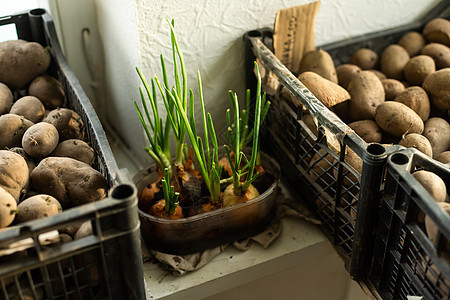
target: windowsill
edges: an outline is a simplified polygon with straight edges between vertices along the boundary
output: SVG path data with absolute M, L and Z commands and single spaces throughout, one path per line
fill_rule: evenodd
M 201 299 L 236 287 L 315 259 L 335 251 L 317 226 L 302 220 L 285 217 L 282 221 L 282 231 L 279 237 L 266 249 L 257 244 L 253 244 L 247 251 L 241 251 L 229 245 L 224 251 L 200 269 L 177 277 L 167 273 L 156 264 L 150 263 L 144 263 L 144 274 L 146 283 L 149 290 L 150 299 Z
M 282 230 L 280 236 L 266 249 L 255 243 L 246 251 L 241 251 L 230 245 L 221 253 L 201 268 L 178 277 L 169 274 L 156 264 L 151 262 L 144 263 L 144 275 L 148 291 L 147 298 L 156 300 L 185 299 L 202 299 L 234 288 L 294 267 L 334 254 L 335 250 L 318 226 L 299 218 L 282 218 Z M 127 154 L 121 151 L 122 147 L 116 147 L 112 143 L 112 148 L 120 168 L 127 168 L 131 176 L 137 173 L 139 168 L 127 158 Z

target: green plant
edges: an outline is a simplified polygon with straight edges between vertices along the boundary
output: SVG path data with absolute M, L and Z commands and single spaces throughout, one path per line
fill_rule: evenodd
M 162 187 L 165 201 L 165 211 L 170 215 L 174 214 L 175 210 L 179 203 L 179 201 L 178 203 L 179 193 L 174 191 L 174 186 L 170 185 L 170 179 L 169 172 L 168 168 L 164 168 L 164 176 L 161 180 Z
M 223 167 L 218 162 L 218 146 L 217 139 L 211 115 L 205 111 L 202 84 L 200 73 L 198 71 L 198 84 L 202 118 L 202 123 L 204 134 L 204 143 L 201 137 L 197 136 L 197 132 L 194 111 L 194 95 L 191 89 L 189 91 L 189 112 L 187 108 L 187 88 L 185 84 L 185 72 L 183 55 L 178 46 L 175 35 L 173 23 L 169 23 L 171 31 L 172 43 L 174 47 L 174 59 L 176 62 L 177 55 L 180 62 L 183 76 L 183 90 L 177 85 L 170 90 L 165 83 L 164 87 L 167 97 L 163 97 L 166 109 L 173 105 L 175 110 L 168 110 L 168 117 L 174 125 L 175 120 L 179 121 L 179 126 L 186 130 L 194 154 L 199 166 L 204 181 L 210 193 L 211 201 L 216 202 L 220 201 L 220 176 Z M 157 81 L 158 85 L 162 92 L 163 86 Z M 210 149 L 210 142 L 211 140 L 212 149 Z
M 166 118 L 165 126 L 163 128 L 163 122 L 159 115 L 156 99 L 156 92 L 154 80 L 151 80 L 152 86 L 151 90 L 145 77 L 140 70 L 136 67 L 137 72 L 143 84 L 149 100 L 153 114 L 153 120 L 151 117 L 147 106 L 142 88 L 139 86 L 142 107 L 144 108 L 145 116 L 150 127 L 151 131 L 150 131 L 144 118 L 144 115 L 135 100 L 134 104 L 142 125 L 147 136 L 150 146 L 143 149 L 150 155 L 157 165 L 160 172 L 166 168 L 171 171 L 171 155 L 169 145 L 170 124 Z
M 174 102 L 170 100 L 172 96 L 169 86 L 164 57 L 161 53 L 160 58 L 163 77 L 163 84 L 156 75 L 151 81 L 151 89 L 143 73 L 137 67 L 136 69 L 146 91 L 150 104 L 153 115 L 153 119 L 151 118 L 142 89 L 140 88 L 141 101 L 147 121 L 150 125 L 151 133 L 146 123 L 143 115 L 135 100 L 134 103 L 138 114 L 151 146 L 144 148 L 147 152 L 154 160 L 161 171 L 168 167 L 170 174 L 172 171 L 172 157 L 170 151 L 170 131 L 172 130 L 175 141 L 175 157 L 173 163 L 176 165 L 186 163 L 188 156 L 188 146 L 184 141 L 185 139 L 186 129 L 178 110 L 174 110 Z M 174 65 L 174 81 L 173 90 L 179 96 L 182 108 L 187 110 L 188 99 L 187 78 L 184 61 L 175 37 L 174 30 L 171 33 L 171 42 Z M 156 89 L 155 82 L 158 87 L 167 113 L 167 117 L 163 125 L 163 121 L 159 114 L 157 103 Z M 172 19 L 172 24 L 169 23 L 172 29 L 174 21 Z M 180 81 L 180 73 L 182 78 Z M 191 91 L 191 98 L 193 96 Z
M 253 129 L 249 131 L 248 123 L 249 119 L 250 103 L 250 92 L 247 90 L 246 99 L 246 110 L 243 110 L 243 117 L 240 116 L 239 104 L 237 95 L 230 90 L 229 93 L 232 104 L 234 115 L 234 119 L 233 123 L 231 122 L 230 109 L 228 109 L 226 114 L 228 127 L 227 138 L 229 144 L 234 154 L 234 160 L 232 154 L 227 145 L 224 146 L 230 165 L 232 172 L 232 181 L 235 195 L 242 195 L 258 176 L 258 172 L 255 173 L 255 166 L 260 164 L 260 127 L 262 122 L 267 114 L 270 106 L 270 102 L 266 100 L 266 94 L 261 95 L 261 79 L 257 63 L 255 61 L 255 67 L 257 75 L 257 87 L 256 94 L 255 113 L 253 125 Z M 242 150 L 252 140 L 251 156 L 249 160 Z

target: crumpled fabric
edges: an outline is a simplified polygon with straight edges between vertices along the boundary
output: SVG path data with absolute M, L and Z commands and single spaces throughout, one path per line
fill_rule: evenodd
M 286 197 L 283 193 L 279 192 L 276 201 L 276 214 L 272 221 L 264 231 L 254 236 L 241 240 L 215 247 L 201 252 L 185 255 L 174 255 L 161 252 L 146 248 L 144 242 L 141 243 L 144 262 L 151 261 L 158 263 L 160 267 L 175 276 L 180 276 L 188 272 L 194 271 L 202 267 L 223 251 L 229 246 L 235 247 L 237 250 L 245 251 L 249 249 L 253 243 L 257 243 L 264 248 L 268 248 L 272 243 L 280 235 L 282 228 L 281 219 L 287 217 L 301 218 L 314 224 L 320 224 L 320 222 L 304 204 L 291 197 Z

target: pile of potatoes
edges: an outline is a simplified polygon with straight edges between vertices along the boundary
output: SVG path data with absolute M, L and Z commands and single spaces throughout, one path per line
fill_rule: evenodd
M 50 50 L 37 43 L 20 40 L 0 42 L 0 117 L 0 228 L 17 225 L 23 222 L 56 214 L 68 208 L 102 199 L 107 194 L 107 183 L 103 175 L 93 167 L 95 156 L 94 150 L 85 140 L 85 128 L 82 118 L 74 111 L 66 107 L 66 98 L 63 86 L 56 78 L 47 73 L 51 60 Z
M 450 166 L 450 127 L 449 123 L 450 107 L 450 21 L 442 18 L 435 18 L 426 24 L 421 32 L 407 32 L 394 44 L 389 45 L 379 54 L 368 48 L 360 49 L 351 54 L 350 60 L 344 64 L 335 66 L 330 54 L 320 48 L 304 54 L 300 64 L 298 79 L 327 107 L 368 143 L 374 142 L 386 145 L 398 144 L 408 148 L 413 147 L 440 162 Z M 413 172 L 414 177 L 425 187 L 445 211 L 450 215 L 449 199 L 444 182 L 440 177 L 429 171 Z M 360 173 L 362 165 L 361 159 L 350 148 L 346 154 L 346 160 Z M 426 226 L 427 233 L 432 241 L 436 235 L 436 226 L 422 214 L 419 221 Z M 302 119 L 312 132 L 317 132 L 317 127 L 306 110 Z M 312 172 L 319 166 L 320 162 L 312 158 L 310 164 Z M 330 149 L 338 151 L 339 146 L 329 142 Z M 282 90 L 281 95 L 288 98 L 293 96 Z

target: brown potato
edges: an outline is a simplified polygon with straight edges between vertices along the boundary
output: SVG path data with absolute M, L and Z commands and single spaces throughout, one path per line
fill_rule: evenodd
M 38 123 L 43 119 L 45 112 L 44 106 L 41 101 L 37 98 L 33 96 L 24 96 L 16 101 L 12 106 L 9 113 L 20 115 L 34 123 Z
M 307 126 L 312 132 L 315 136 L 317 139 L 318 135 L 318 127 L 315 121 L 313 116 L 309 114 L 304 114 L 301 119 Z
M 426 121 L 424 125 L 424 129 L 423 134 L 430 142 L 433 150 L 433 158 L 445 151 L 450 150 L 450 125 L 445 119 L 434 117 Z
M 406 79 L 410 85 L 417 85 L 421 86 L 426 77 L 436 71 L 435 63 L 433 59 L 429 56 L 425 55 L 417 55 L 419 56 L 412 57 L 407 63 L 404 68 L 404 75 Z
M 27 154 L 34 158 L 40 159 L 47 156 L 54 150 L 58 143 L 59 139 L 59 135 L 57 129 L 51 124 L 44 122 L 40 122 L 33 125 L 24 133 L 22 140 L 22 147 Z
M 336 70 L 338 78 L 339 85 L 346 89 L 347 88 L 349 83 L 353 76 L 355 74 L 361 71 L 361 69 L 359 66 L 352 64 L 343 64 L 336 67 Z
M 424 170 L 419 170 L 412 174 L 415 179 L 429 192 L 436 202 L 445 202 L 447 195 L 446 186 L 443 180 L 437 175 L 432 172 Z M 420 223 L 424 223 L 425 219 L 425 215 L 421 210 L 416 218 Z
M 374 51 L 370 49 L 366 48 L 362 48 L 358 50 L 350 57 L 349 63 L 359 66 L 362 70 L 375 69 L 376 69 L 378 62 L 378 54 Z
M 320 101 L 328 108 L 345 101 L 350 99 L 350 95 L 344 88 L 333 82 L 324 78 L 318 74 L 314 72 L 307 71 L 300 74 L 298 78 L 317 98 Z
M 59 213 L 63 210 L 60 204 L 54 197 L 44 194 L 40 194 L 28 198 L 22 201 L 17 207 L 18 211 L 16 218 L 16 221 L 19 223 L 54 215 Z
M 407 51 L 411 58 L 412 57 L 418 55 L 423 47 L 425 46 L 426 42 L 424 38 L 420 33 L 413 31 L 405 33 L 398 42 L 399 45 L 403 47 Z
M 302 58 L 299 67 L 299 74 L 309 71 L 314 72 L 318 74 L 324 78 L 336 84 L 338 83 L 338 80 L 335 66 L 333 61 L 329 53 L 321 49 L 317 49 L 305 53 Z
M 345 158 L 345 162 L 346 162 L 359 174 L 363 173 L 362 172 L 363 162 L 361 158 L 350 148 L 347 148 L 346 151 Z M 359 180 L 353 173 L 349 172 L 347 173 L 343 180 L 343 182 L 344 186 L 348 188 L 354 186 L 357 182 L 358 184 Z M 334 168 L 333 172 L 336 179 L 338 175 L 338 170 Z M 357 192 L 355 189 L 354 193 Z
M 435 156 L 435 159 L 440 162 L 445 164 L 449 164 L 450 162 L 450 151 L 443 151 L 445 152 L 441 152 L 439 155 Z
M 382 134 L 380 129 L 374 120 L 360 120 L 360 121 L 356 121 L 348 124 L 348 126 L 354 130 L 365 142 L 369 143 L 373 142 L 380 143 L 382 139 Z
M 346 123 L 351 122 L 350 119 L 349 112 L 350 100 L 347 100 L 332 107 L 332 110 L 342 121 Z
M 18 281 L 14 280 L 15 282 L 6 287 L 6 293 L 11 296 L 6 299 L 11 300 L 44 300 L 44 294 L 43 290 L 42 285 L 40 286 L 34 285 L 27 275 L 23 274 L 21 276 L 15 278 L 19 278 Z M 2 298 L 2 300 L 4 299 L 6 298 Z
M 45 108 L 50 109 L 55 109 L 64 105 L 65 101 L 65 93 L 62 84 L 55 78 L 49 75 L 45 74 L 34 79 L 29 85 L 28 90 L 29 95 L 35 96 L 44 104 Z
M 394 101 L 403 103 L 404 104 L 416 112 L 420 116 L 423 121 L 425 121 L 429 118 L 430 112 L 430 102 L 427 94 L 424 89 L 419 86 L 413 86 L 405 89 L 405 91 L 400 94 L 396 97 L 395 97 Z
M 424 170 L 420 170 L 413 173 L 412 174 L 415 179 L 424 187 L 437 202 L 445 202 L 447 194 L 446 187 L 445 183 L 439 176 L 432 172 Z
M 13 101 L 13 95 L 11 91 L 8 87 L 8 86 L 0 82 L 0 115 L 2 115 L 8 113 L 12 105 Z
M 310 162 L 310 168 L 309 172 L 311 179 L 315 182 L 320 186 L 325 189 L 331 185 L 335 180 L 333 173 L 333 168 L 332 164 L 336 160 L 324 150 L 320 148 L 318 152 L 313 156 Z
M 428 94 L 432 103 L 437 109 L 442 110 L 446 110 L 450 109 L 450 68 L 444 68 L 433 73 L 426 77 L 423 83 L 422 87 Z
M 81 255 L 77 255 L 74 259 L 76 267 L 80 268 L 82 271 L 77 273 L 77 279 L 80 283 L 84 284 L 88 284 L 88 279 L 91 281 L 98 282 L 102 273 L 99 269 L 99 266 L 96 262 L 100 259 L 98 256 L 98 251 L 89 251 Z M 92 223 L 91 221 L 85 221 L 80 227 L 76 234 L 74 238 L 76 240 L 89 236 L 93 234 Z M 86 268 L 86 263 L 90 267 Z
M 381 55 L 380 68 L 383 73 L 387 75 L 387 77 L 399 80 L 403 80 L 404 78 L 403 72 L 404 68 L 408 61 L 409 61 L 410 57 L 407 51 L 401 46 L 397 44 L 391 44 L 383 50 Z
M 22 138 L 26 130 L 34 124 L 30 121 L 21 116 L 13 114 L 5 114 L 0 116 L 0 149 L 6 149 L 14 147 L 21 147 Z
M 17 203 L 13 196 L 8 192 L 0 186 L 0 228 L 3 228 L 9 226 L 14 220 L 16 215 Z
M 10 151 L 4 150 L 0 150 L 0 186 L 12 195 L 17 202 L 26 194 L 26 190 L 29 180 L 29 173 L 27 164 L 24 158 L 18 154 Z
M 280 91 L 280 96 L 288 105 L 292 107 L 296 110 L 299 107 L 303 107 L 304 110 L 304 108 L 302 104 L 293 94 L 289 89 L 284 86 L 283 85 Z
M 29 170 L 29 174 L 31 174 L 31 173 L 35 167 L 36 166 L 33 158 L 26 153 L 21 147 L 12 147 L 14 148 L 10 148 L 9 151 L 14 152 L 18 154 L 24 158 L 27 164 Z
M 349 111 L 350 119 L 354 121 L 368 119 L 374 119 L 375 111 L 377 106 L 385 101 L 385 94 L 383 86 L 380 79 L 375 74 L 370 71 L 362 71 L 357 74 L 355 74 L 349 84 L 347 89 L 351 96 L 349 106 Z
M 380 80 L 385 79 L 387 78 L 386 74 L 385 74 L 379 70 L 375 69 L 371 69 L 367 70 L 370 71 L 374 73 Z
M 421 51 L 422 56 L 423 55 L 427 55 L 433 58 L 437 70 L 444 68 L 450 67 L 450 49 L 449 47 L 439 43 L 430 43 L 425 46 Z
M 425 226 L 427 235 L 430 240 L 432 244 L 434 244 L 436 240 L 438 231 L 438 227 L 437 226 L 431 218 L 427 215 L 426 217 L 425 215 Z M 443 202 L 439 202 L 437 203 L 443 210 L 443 211 L 450 215 L 450 203 Z M 444 245 L 444 249 L 448 252 L 450 252 L 450 241 L 447 241 L 446 245 Z
M 417 133 L 421 134 L 424 129 L 424 124 L 420 116 L 415 113 L 412 109 L 402 103 L 393 101 L 389 101 L 381 104 L 377 106 L 375 116 L 375 120 L 377 124 L 381 129 L 394 136 L 399 137 L 403 136 L 406 133 Z
M 406 135 L 399 141 L 399 145 L 403 146 L 407 148 L 414 148 L 431 157 L 433 157 L 432 147 L 430 142 L 429 142 L 427 138 L 422 135 L 415 133 L 411 133 Z
M 70 109 L 66 108 L 58 108 L 49 112 L 43 121 L 51 124 L 55 126 L 58 131 L 60 140 L 61 141 L 69 139 L 78 139 L 82 140 L 84 136 L 84 123 L 80 116 L 74 111 Z
M 81 205 L 102 199 L 106 197 L 107 187 L 107 183 L 105 177 L 99 172 L 87 164 L 71 158 L 63 157 L 47 157 L 41 161 L 31 174 L 31 180 L 34 188 L 37 192 L 51 195 L 57 199 L 61 204 L 63 208 Z
M 450 46 L 450 21 L 443 18 L 435 18 L 427 23 L 423 29 L 422 33 L 425 39 L 429 42 L 435 42 Z
M 396 96 L 403 92 L 406 88 L 404 84 L 398 80 L 389 78 L 386 78 L 381 80 L 382 83 L 385 91 L 385 100 L 387 101 L 394 100 Z
M 94 162 L 95 157 L 95 153 L 93 148 L 88 145 L 87 143 L 82 140 L 74 139 L 69 139 L 62 142 L 58 144 L 54 150 L 49 156 L 62 157 L 69 157 L 86 163 L 92 166 Z
M 0 43 L 0 70 L 0 81 L 7 85 L 11 89 L 24 89 L 32 80 L 46 71 L 50 63 L 50 54 L 43 46 L 35 42 L 30 42 L 20 39 L 5 41 Z

